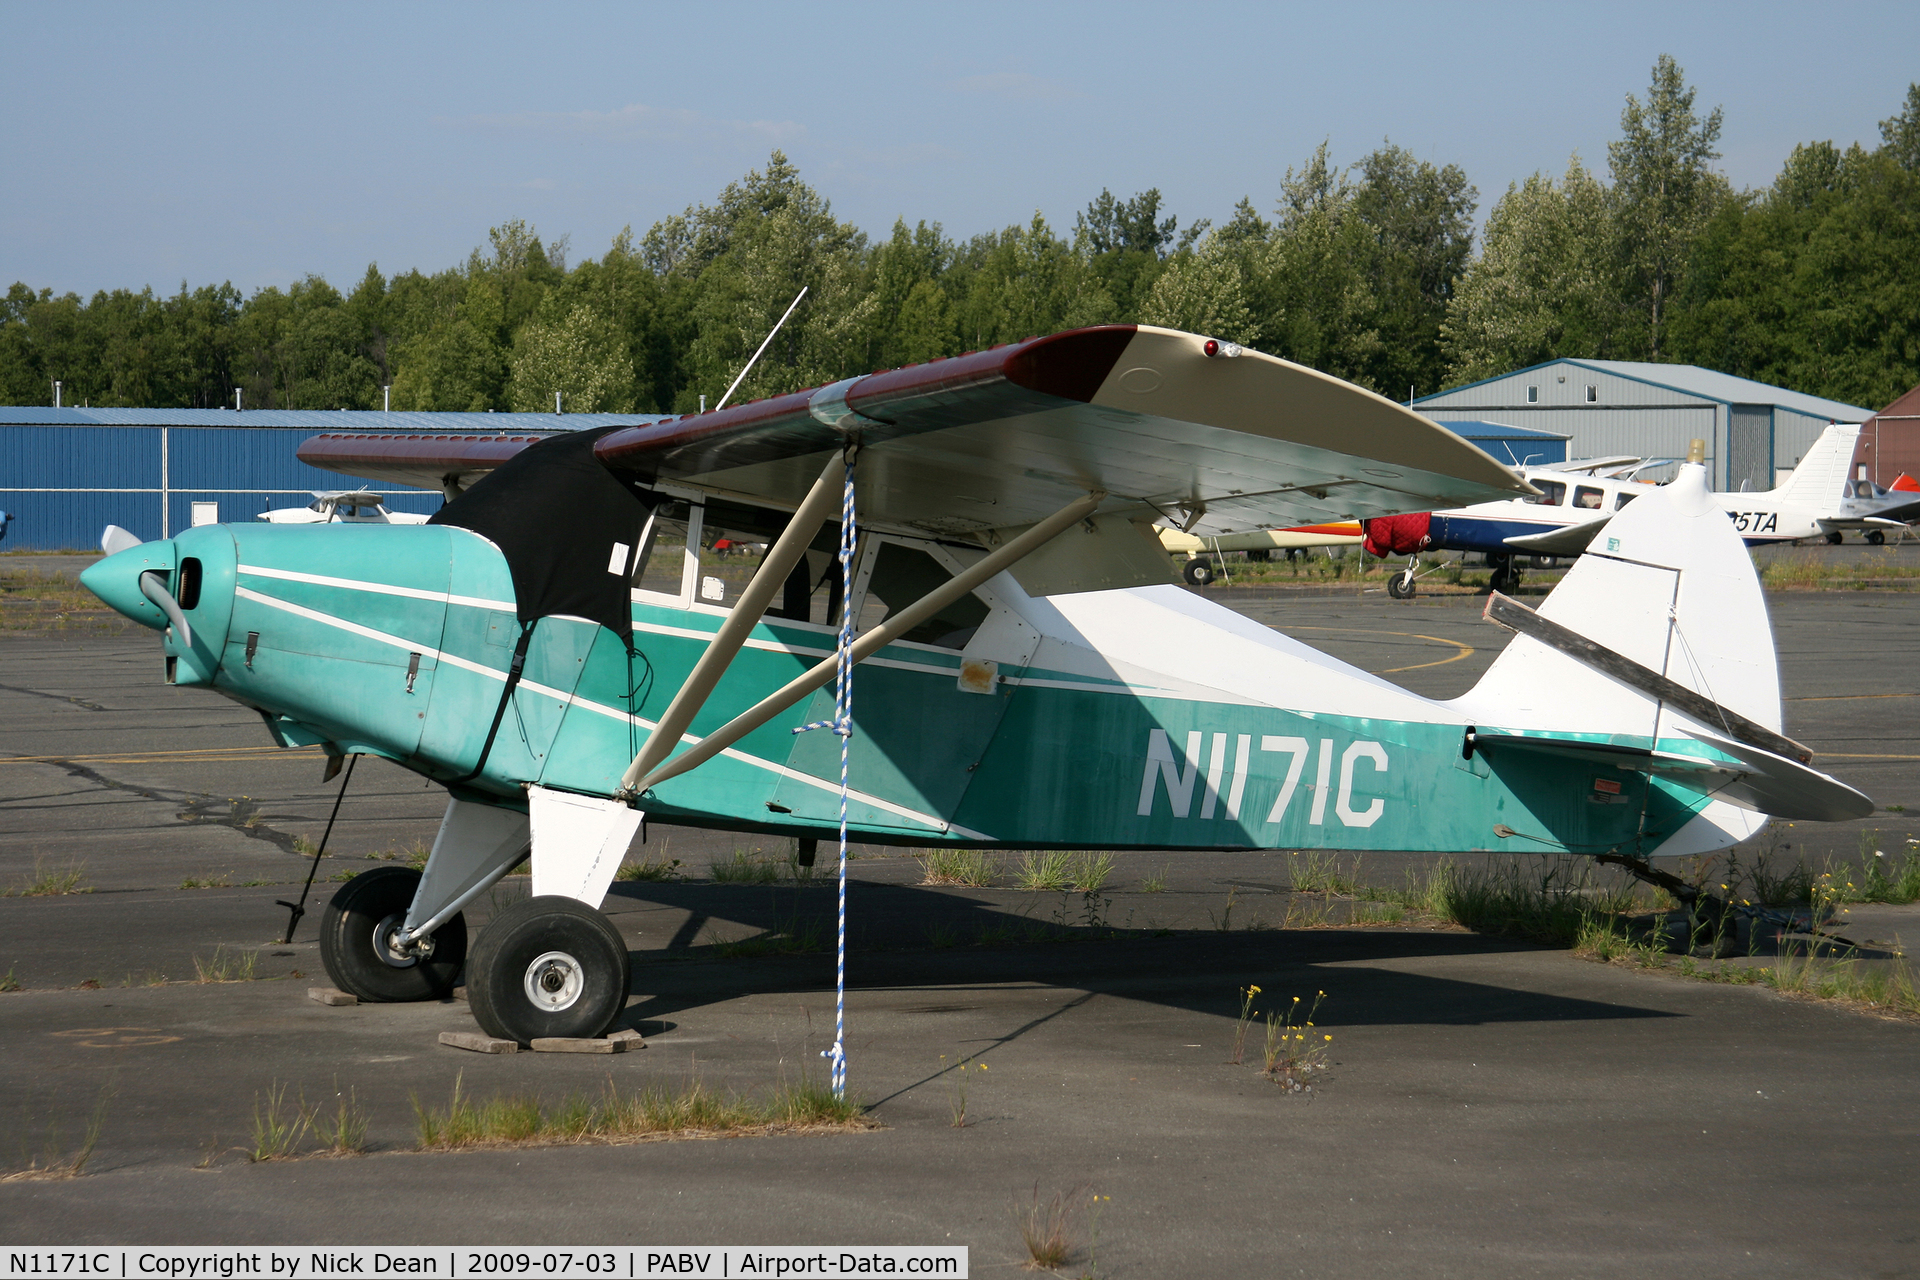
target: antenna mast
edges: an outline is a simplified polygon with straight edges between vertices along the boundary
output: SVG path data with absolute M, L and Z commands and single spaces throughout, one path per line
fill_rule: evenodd
M 769 345 L 804 297 L 808 290 L 807 285 L 803 287 L 733 382 L 715 407 L 715 413 L 724 408 L 725 404 Z

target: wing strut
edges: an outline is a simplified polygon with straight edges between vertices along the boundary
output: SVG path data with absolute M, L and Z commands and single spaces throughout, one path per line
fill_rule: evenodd
M 857 664 L 1081 520 L 1090 516 L 1107 495 L 1095 490 L 1072 502 L 994 550 L 961 573 L 863 635 L 852 646 L 850 661 Z M 800 700 L 834 680 L 838 663 L 838 655 L 824 660 L 679 755 L 652 770 L 631 788 L 635 795 L 704 763 Z
M 690 724 L 818 532 L 840 495 L 841 456 L 836 452 L 830 460 L 746 588 L 622 777 L 618 794 L 629 796 L 637 792 L 635 784 L 666 757 Z

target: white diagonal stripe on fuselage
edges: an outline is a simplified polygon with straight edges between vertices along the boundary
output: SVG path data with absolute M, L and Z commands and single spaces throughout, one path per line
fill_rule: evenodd
M 272 579 L 367 592 L 377 594 L 432 601 L 497 611 L 516 612 L 516 604 L 417 588 L 411 588 L 288 570 L 241 564 L 237 566 L 238 572 Z
M 241 587 L 234 588 L 237 596 L 409 652 L 418 652 L 437 661 L 505 683 L 504 672 L 443 651 Z M 968 839 L 991 842 L 994 838 L 857 790 L 849 790 L 849 797 L 866 805 L 942 831 L 949 831 Z M 656 728 L 656 722 L 523 678 L 517 687 L 649 730 Z M 719 754 L 771 772 L 779 776 L 835 794 L 840 790 L 838 784 L 729 747 Z M 697 735 L 681 734 L 680 742 L 690 746 L 703 740 Z

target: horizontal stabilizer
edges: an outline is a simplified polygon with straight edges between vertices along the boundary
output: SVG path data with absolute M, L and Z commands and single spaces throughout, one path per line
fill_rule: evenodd
M 1503 544 L 1516 550 L 1545 555 L 1576 555 L 1584 551 L 1607 522 L 1610 516 L 1592 520 L 1540 533 L 1504 538 Z
M 1549 734 L 1476 730 L 1473 736 L 1473 749 L 1494 754 L 1514 750 L 1583 761 L 1600 767 L 1635 771 L 1664 779 L 1674 786 L 1773 817 L 1810 821 L 1841 821 L 1871 816 L 1874 803 L 1860 792 L 1801 763 L 1745 743 L 1696 731 L 1692 737 L 1733 760 L 1716 759 L 1641 746 L 1586 741 Z

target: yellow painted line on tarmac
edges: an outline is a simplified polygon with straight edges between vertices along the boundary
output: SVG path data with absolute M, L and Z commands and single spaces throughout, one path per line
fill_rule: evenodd
M 1370 628 L 1305 626 L 1289 624 L 1286 628 L 1274 627 L 1284 634 L 1289 630 L 1318 631 L 1370 635 L 1386 635 L 1416 638 L 1440 644 L 1455 646 L 1458 652 L 1449 657 L 1431 662 L 1373 672 L 1371 674 L 1393 674 L 1446 664 L 1466 658 L 1475 652 L 1475 647 L 1456 640 L 1417 633 L 1386 631 Z
M 284 756 L 311 759 L 318 751 L 317 747 L 280 748 L 276 747 L 248 747 L 244 748 L 209 748 L 168 751 L 0 757 L 0 764 L 53 763 L 211 762 L 252 758 Z

